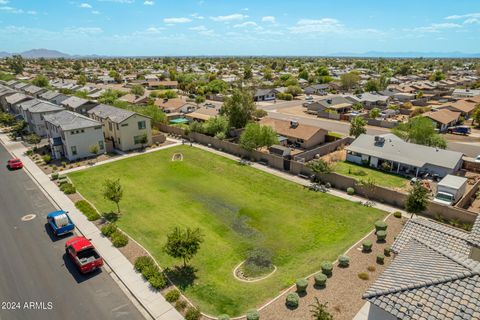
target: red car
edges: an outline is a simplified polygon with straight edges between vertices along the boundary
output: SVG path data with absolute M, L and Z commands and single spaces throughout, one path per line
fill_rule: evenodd
M 99 254 L 98 254 L 93 245 L 88 239 L 82 236 L 76 236 L 67 241 L 65 245 L 66 254 L 69 255 L 72 260 L 76 265 L 80 272 L 83 274 L 94 271 L 95 270 L 103 265 L 103 260 Z
M 9 160 L 8 159 L 7 167 L 12 170 L 19 169 L 23 168 L 23 164 L 21 160 L 17 158 L 13 158 Z

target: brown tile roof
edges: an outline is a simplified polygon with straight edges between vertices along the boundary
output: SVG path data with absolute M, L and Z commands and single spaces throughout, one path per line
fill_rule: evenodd
M 200 108 L 194 112 L 187 114 L 187 118 L 203 120 L 206 121 L 213 117 L 217 116 L 219 112 L 219 109 L 215 108 L 211 108 L 203 107 L 201 108 Z
M 300 138 L 298 139 L 308 140 L 316 134 L 321 131 L 327 133 L 327 130 L 318 127 L 302 124 L 298 124 L 297 128 L 291 126 L 290 121 L 284 120 L 275 119 L 266 117 L 260 120 L 259 124 L 270 126 L 277 134 L 289 137 Z
M 480 96 L 473 96 L 475 97 L 470 97 L 464 100 L 472 102 L 476 104 L 480 104 Z
M 141 96 L 137 96 L 133 94 L 127 94 L 123 96 L 118 99 L 132 104 L 141 103 L 145 102 L 147 100 L 148 96 L 146 95 Z
M 178 85 L 178 81 L 170 81 L 166 80 L 164 81 L 148 81 L 148 86 L 152 87 L 157 86 L 174 87 Z
M 465 113 L 469 113 L 473 111 L 475 107 L 476 104 L 474 102 L 470 102 L 464 99 L 462 99 L 454 102 L 450 102 L 442 104 L 437 108 L 451 108 L 459 111 Z
M 165 99 L 159 98 L 155 100 L 154 105 L 155 105 L 165 110 L 170 110 L 168 111 L 174 112 L 178 110 L 184 106 L 188 104 L 194 106 L 194 105 L 180 98 L 169 99 Z
M 423 116 L 427 117 L 439 123 L 444 124 L 448 124 L 454 121 L 458 120 L 458 119 L 461 114 L 462 113 L 458 112 L 451 111 L 447 109 L 440 109 L 442 110 L 428 112 L 423 114 Z

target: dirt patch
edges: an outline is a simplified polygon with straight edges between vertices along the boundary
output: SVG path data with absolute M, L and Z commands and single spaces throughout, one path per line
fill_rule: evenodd
M 360 250 L 361 245 L 350 250 L 347 254 L 350 258 L 350 266 L 347 268 L 340 268 L 335 264 L 332 277 L 327 280 L 327 286 L 323 289 L 315 289 L 313 277 L 308 279 L 309 284 L 307 290 L 307 295 L 301 298 L 298 309 L 291 310 L 285 306 L 285 298 L 288 292 L 261 311 L 261 318 L 272 320 L 278 319 L 279 320 L 287 319 L 292 320 L 310 319 L 310 305 L 314 303 L 316 297 L 323 303 L 328 301 L 328 309 L 335 320 L 351 320 L 365 303 L 361 296 L 386 268 L 391 263 L 393 256 L 385 257 L 385 264 L 381 265 L 376 263 L 376 254 L 383 254 L 384 248 L 392 245 L 394 238 L 401 230 L 406 220 L 402 219 L 398 219 L 391 216 L 387 221 L 388 226 L 387 233 L 387 239 L 385 243 L 376 243 L 376 237 L 373 233 L 367 238 L 373 242 L 372 252 L 368 253 L 364 253 Z M 363 280 L 359 279 L 358 274 L 364 272 L 369 275 L 369 280 Z M 367 267 L 374 267 L 375 271 L 368 271 Z M 294 292 L 295 288 L 289 291 Z

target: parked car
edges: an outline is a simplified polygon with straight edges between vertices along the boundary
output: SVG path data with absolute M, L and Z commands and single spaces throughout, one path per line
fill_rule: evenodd
M 11 170 L 19 169 L 23 168 L 23 164 L 21 160 L 17 158 L 11 158 L 13 159 L 9 159 L 7 163 L 7 167 Z
M 99 268 L 103 265 L 103 259 L 95 249 L 93 245 L 90 240 L 82 236 L 76 236 L 66 242 L 65 247 L 66 253 L 75 264 L 80 272 L 83 274 L 91 272 Z
M 48 223 L 52 229 L 53 233 L 57 236 L 58 236 L 73 232 L 75 226 L 66 212 L 62 210 L 58 210 L 50 213 L 47 215 L 47 219 Z
M 313 97 L 311 95 L 307 95 L 305 98 L 305 100 L 313 100 Z
M 466 135 L 470 134 L 471 128 L 467 126 L 456 126 L 452 127 L 449 127 L 448 129 L 448 133 L 457 134 L 461 134 Z
M 475 162 L 479 162 L 480 164 L 480 155 L 477 155 L 474 160 Z

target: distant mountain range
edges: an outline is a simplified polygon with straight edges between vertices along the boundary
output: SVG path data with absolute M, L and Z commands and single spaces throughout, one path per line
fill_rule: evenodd
M 352 57 L 359 58 L 363 57 L 368 58 L 374 58 L 378 57 L 389 58 L 467 58 L 480 58 L 480 53 L 471 54 L 460 52 L 392 52 L 370 51 L 363 53 L 341 52 L 323 55 L 329 57 Z M 34 49 L 18 53 L 0 52 L 0 58 L 8 57 L 14 55 L 20 55 L 27 59 L 48 58 L 52 59 L 57 58 L 97 58 L 106 57 L 108 56 L 90 55 L 71 55 L 56 50 L 44 49 Z M 201 55 L 206 57 L 209 55 Z M 122 56 L 114 56 L 118 58 Z M 147 55 L 142 57 L 148 57 Z

